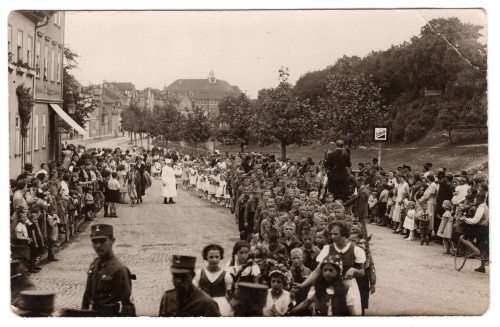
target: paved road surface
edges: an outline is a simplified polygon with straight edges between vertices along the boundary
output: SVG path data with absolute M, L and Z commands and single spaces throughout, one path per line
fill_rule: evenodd
M 133 293 L 139 315 L 157 315 L 160 301 L 163 292 L 172 286 L 169 270 L 170 261 L 173 254 L 193 255 L 198 257 L 197 265 L 201 267 L 204 263 L 201 257 L 201 250 L 205 244 L 220 243 L 230 254 L 233 243 L 239 239 L 235 222 L 226 209 L 214 206 L 209 202 L 180 190 L 176 205 L 164 205 L 159 193 L 161 185 L 160 180 L 155 180 L 153 186 L 149 189 L 143 203 L 132 208 L 128 205 L 119 205 L 117 209 L 118 218 L 102 218 L 102 211 L 95 223 L 108 223 L 113 225 L 116 241 L 114 247 L 115 253 L 137 276 L 137 280 L 133 282 Z M 80 234 L 78 240 L 71 244 L 58 255 L 60 261 L 47 264 L 40 273 L 32 276 L 33 281 L 38 288 L 57 291 L 56 307 L 79 307 L 85 286 L 87 269 L 95 254 L 92 248 L 88 230 Z

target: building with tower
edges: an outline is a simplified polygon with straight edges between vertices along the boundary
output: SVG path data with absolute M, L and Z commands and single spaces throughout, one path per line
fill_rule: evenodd
M 229 95 L 239 95 L 241 91 L 238 86 L 234 86 L 223 80 L 217 79 L 212 69 L 206 79 L 178 79 L 167 87 L 166 86 L 167 97 L 175 99 L 182 100 L 183 106 L 189 101 L 189 102 L 201 107 L 210 115 L 218 115 L 218 106 L 222 99 Z M 178 109 L 184 112 L 187 108 L 182 107 Z

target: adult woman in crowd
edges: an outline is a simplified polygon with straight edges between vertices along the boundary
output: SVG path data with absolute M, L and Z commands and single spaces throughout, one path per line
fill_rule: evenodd
M 330 231 L 333 239 L 333 244 L 325 245 L 320 254 L 316 257 L 316 261 L 321 264 L 325 258 L 331 255 L 339 255 L 342 260 L 342 275 L 346 284 L 352 288 L 353 302 L 353 306 L 352 315 L 361 315 L 362 311 L 360 294 L 356 278 L 363 277 L 365 273 L 364 264 L 366 260 L 366 252 L 349 240 L 350 232 L 350 227 L 345 221 L 333 221 L 330 227 Z M 321 269 L 319 264 L 317 267 L 305 281 L 296 287 L 303 288 L 308 286 L 317 280 L 321 275 Z

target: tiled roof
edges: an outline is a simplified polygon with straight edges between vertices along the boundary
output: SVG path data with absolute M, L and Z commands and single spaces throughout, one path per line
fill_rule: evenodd
M 170 94 L 187 96 L 191 99 L 221 99 L 229 95 L 242 93 L 237 86 L 232 86 L 227 82 L 223 80 L 218 80 L 214 83 L 209 83 L 208 79 L 178 79 L 168 86 L 167 90 Z
M 103 96 L 107 97 L 108 98 L 113 101 L 120 101 L 122 97 L 123 98 L 126 98 L 126 95 L 122 93 L 117 89 L 116 89 L 105 87 Z
M 134 89 L 134 87 L 133 83 L 127 82 L 122 83 L 114 82 L 107 82 L 111 85 L 118 89 L 123 91 L 126 90 L 130 90 Z

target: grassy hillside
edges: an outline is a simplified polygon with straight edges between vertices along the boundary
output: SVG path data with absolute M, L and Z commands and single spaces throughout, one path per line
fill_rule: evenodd
M 382 167 L 386 170 L 395 170 L 397 166 L 404 164 L 410 165 L 413 170 L 420 169 L 422 164 L 426 162 L 432 162 L 434 167 L 446 167 L 449 171 L 454 172 L 463 169 L 468 169 L 484 163 L 488 161 L 488 147 L 484 144 L 453 146 L 446 145 L 446 139 L 444 144 L 430 146 L 420 145 L 405 145 L 397 146 L 383 145 L 382 150 Z M 303 158 L 311 157 L 316 162 L 322 159 L 324 154 L 327 149 L 334 149 L 335 145 L 327 145 L 316 144 L 304 147 L 292 146 L 287 147 L 287 156 L 293 161 L 297 161 Z M 361 148 L 351 151 L 351 162 L 355 168 L 359 162 L 371 162 L 371 159 L 378 156 L 378 148 Z M 250 145 L 245 148 L 245 152 L 251 152 L 270 153 L 279 158 L 281 155 L 281 148 L 277 145 L 273 145 L 265 147 L 261 147 Z M 239 146 L 229 146 L 217 144 L 216 148 L 223 152 L 239 152 Z

